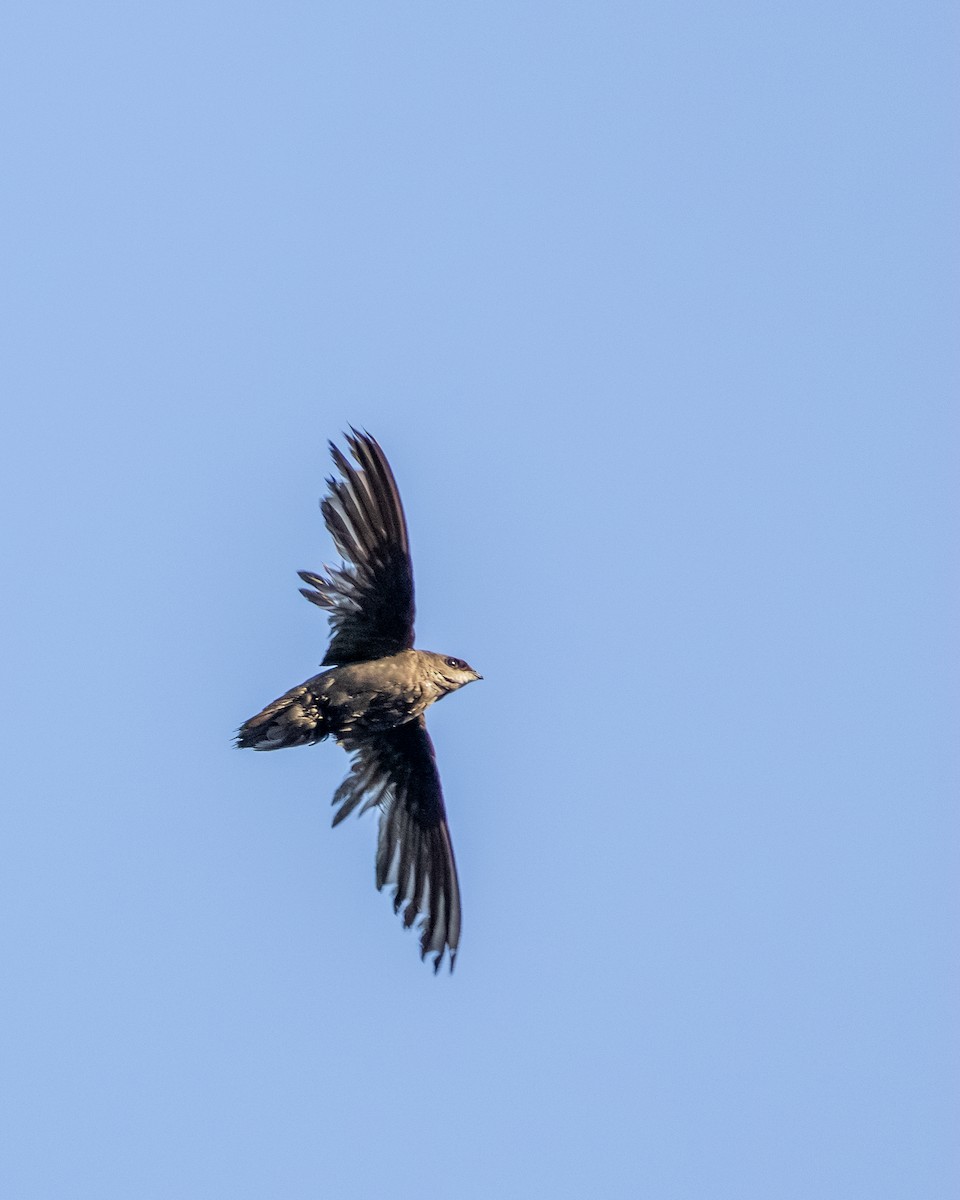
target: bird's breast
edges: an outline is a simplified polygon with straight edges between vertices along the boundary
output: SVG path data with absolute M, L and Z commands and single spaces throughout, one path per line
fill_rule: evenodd
M 431 689 L 428 682 L 419 676 L 409 656 L 402 654 L 386 658 L 334 667 L 312 681 L 321 697 L 327 719 L 333 732 L 338 735 L 372 733 L 394 728 L 418 717 L 437 696 L 435 688 Z

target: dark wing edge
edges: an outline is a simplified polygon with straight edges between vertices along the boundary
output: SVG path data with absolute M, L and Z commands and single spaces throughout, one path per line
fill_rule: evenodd
M 346 442 L 357 467 L 353 466 L 334 443 L 330 443 L 331 456 L 343 479 L 328 478 L 328 493 L 320 503 L 324 520 L 345 563 L 339 568 L 324 567 L 326 575 L 300 570 L 299 574 L 308 587 L 299 589 L 306 598 L 329 612 L 332 637 L 323 665 L 361 661 L 394 654 L 413 646 L 415 609 L 413 577 L 406 522 L 396 482 L 383 450 L 372 436 L 352 428 Z
M 421 958 L 434 954 L 434 973 L 438 972 L 445 952 L 453 971 L 462 927 L 459 885 L 433 745 L 422 717 L 370 738 L 344 740 L 344 745 L 354 756 L 350 771 L 332 799 L 338 808 L 333 820 L 334 827 L 359 807 L 360 814 L 375 806 L 381 809 L 376 865 L 376 887 L 394 886 L 393 906 L 396 913 L 403 909 L 403 925 L 408 929 L 420 915 Z

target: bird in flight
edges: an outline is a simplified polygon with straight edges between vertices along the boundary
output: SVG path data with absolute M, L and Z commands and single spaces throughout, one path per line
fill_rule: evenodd
M 380 809 L 375 886 L 394 885 L 394 912 L 402 910 L 406 929 L 421 915 L 421 958 L 433 953 L 436 973 L 446 951 L 452 972 L 462 928 L 459 887 L 434 748 L 423 717 L 428 705 L 482 676 L 460 658 L 414 649 L 414 586 L 406 522 L 395 478 L 376 439 L 353 428 L 346 439 L 354 466 L 332 441 L 329 449 L 342 479 L 329 478 L 320 510 L 344 563 L 321 574 L 300 570 L 303 596 L 328 612 L 332 639 L 321 666 L 327 669 L 281 696 L 240 726 L 236 746 L 262 751 L 315 743 L 331 736 L 353 756 L 350 772 L 334 793 L 334 827 L 355 810 Z

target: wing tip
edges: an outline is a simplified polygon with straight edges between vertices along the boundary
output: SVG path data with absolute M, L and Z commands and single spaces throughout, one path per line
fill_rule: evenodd
M 447 958 L 449 969 L 449 974 L 453 973 L 457 956 L 457 948 L 446 943 L 436 952 L 433 961 L 433 974 L 437 975 L 440 970 L 445 954 Z M 428 953 L 435 953 L 430 947 L 422 947 L 421 952 L 421 961 L 425 961 Z

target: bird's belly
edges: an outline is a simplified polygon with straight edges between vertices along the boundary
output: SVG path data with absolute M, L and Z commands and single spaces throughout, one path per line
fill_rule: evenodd
M 386 696 L 381 693 L 361 693 L 352 696 L 342 704 L 330 703 L 325 712 L 332 732 L 336 735 L 347 735 L 353 733 L 377 733 L 394 728 L 418 717 L 426 705 L 418 699 L 394 696 Z
M 410 720 L 417 716 L 419 711 L 415 706 L 404 705 L 391 702 L 384 703 L 380 697 L 373 697 L 371 703 L 356 717 L 356 722 L 371 731 L 388 729 L 393 728 Z

